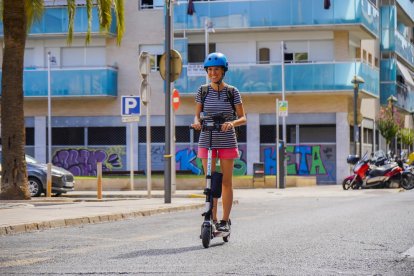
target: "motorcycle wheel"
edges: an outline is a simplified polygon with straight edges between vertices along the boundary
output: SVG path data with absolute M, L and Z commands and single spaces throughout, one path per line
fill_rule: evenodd
M 351 187 L 351 182 L 353 182 L 349 179 L 345 179 L 342 184 L 343 190 L 349 190 Z
M 408 177 L 410 176 L 404 175 L 401 180 L 400 185 L 403 188 L 407 190 L 410 190 L 414 188 L 414 176 Z
M 354 190 L 360 189 L 359 188 L 363 185 L 360 182 L 356 181 L 355 180 L 352 184 L 352 180 L 348 179 L 345 179 L 342 184 L 343 189 L 345 190 L 349 190 L 350 188 Z

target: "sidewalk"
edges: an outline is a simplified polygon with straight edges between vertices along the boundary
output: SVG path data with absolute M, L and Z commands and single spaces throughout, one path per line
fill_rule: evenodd
M 96 199 L 96 192 L 86 191 L 74 191 L 60 197 L 53 197 L 49 198 L 41 197 L 23 201 L 0 201 L 0 235 L 4 235 L 41 230 L 60 227 L 66 227 L 92 223 L 97 223 L 120 220 L 163 213 L 167 213 L 186 210 L 199 209 L 205 206 L 204 197 L 201 190 L 178 190 L 171 196 L 171 203 L 164 203 L 164 191 L 151 191 L 152 198 L 147 197 L 147 191 L 104 191 L 102 200 Z M 276 200 L 285 197 L 312 197 L 359 196 L 371 193 L 391 193 L 400 192 L 400 189 L 384 189 L 349 191 L 343 191 L 341 185 L 301 187 L 282 189 L 236 189 L 234 193 L 234 204 L 259 198 L 270 197 Z

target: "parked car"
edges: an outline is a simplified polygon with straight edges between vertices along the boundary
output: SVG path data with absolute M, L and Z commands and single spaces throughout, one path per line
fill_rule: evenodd
M 39 197 L 42 193 L 46 194 L 47 186 L 47 164 L 41 163 L 36 160 L 32 157 L 26 154 L 27 171 L 28 175 L 28 182 L 30 193 L 32 197 Z M 52 193 L 58 196 L 69 191 L 74 191 L 74 177 L 72 173 L 62 168 L 56 166 L 52 166 Z

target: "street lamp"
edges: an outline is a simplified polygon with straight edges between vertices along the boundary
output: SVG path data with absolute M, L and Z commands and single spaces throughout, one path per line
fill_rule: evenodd
M 391 95 L 391 96 L 387 98 L 387 102 L 389 103 L 391 108 L 391 113 L 392 119 L 394 122 L 394 103 L 396 103 L 398 101 L 396 97 L 393 95 Z M 394 137 L 394 154 L 398 153 L 397 152 L 397 144 L 396 137 Z
M 357 153 L 357 143 L 359 140 L 358 126 L 357 119 L 357 103 L 358 97 L 359 85 L 365 82 L 363 78 L 359 76 L 355 75 L 351 82 L 352 83 L 354 84 L 354 101 L 353 105 L 354 117 L 354 124 L 353 128 L 354 140 L 353 154 L 356 155 Z
M 47 54 L 47 60 L 48 72 L 47 76 L 48 76 L 47 80 L 48 88 L 48 163 L 52 163 L 51 150 L 52 141 L 51 140 L 51 63 L 56 64 L 56 59 L 53 55 L 52 57 L 50 50 Z
M 210 32 L 214 33 L 215 31 L 213 27 L 213 23 L 210 19 L 206 18 L 204 26 L 205 40 L 205 56 L 207 57 L 209 53 L 209 34 Z M 206 84 L 208 84 L 209 80 L 207 74 L 206 77 Z

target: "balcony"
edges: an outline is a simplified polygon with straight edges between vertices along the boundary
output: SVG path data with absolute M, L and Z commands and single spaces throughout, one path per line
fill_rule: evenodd
M 342 63 L 307 63 L 285 64 L 285 92 L 292 92 L 309 93 L 316 92 L 349 91 L 354 89 L 351 81 L 356 74 L 360 76 L 366 81 L 361 86 L 361 91 L 374 97 L 379 97 L 379 70 L 371 67 L 366 64 L 358 62 L 344 62 Z M 281 84 L 282 68 L 281 64 L 237 64 L 232 66 L 226 74 L 226 82 L 235 86 L 243 93 L 282 93 L 282 88 Z M 182 93 L 195 93 L 200 85 L 205 84 L 205 76 L 201 75 L 197 76 L 187 75 L 188 69 L 188 64 L 183 69 L 181 76 L 175 83 L 175 87 Z
M 398 3 L 404 11 L 410 18 L 414 23 L 414 14 L 413 1 L 409 0 L 397 0 Z
M 51 69 L 51 95 L 54 97 L 83 97 L 87 96 L 94 97 L 117 97 L 117 70 L 112 68 L 75 68 L 71 69 Z M 41 68 L 43 69 L 26 69 L 24 72 L 24 77 L 23 88 L 25 97 L 48 97 L 48 82 L 47 69 Z
M 35 21 L 32 26 L 29 32 L 29 35 L 67 35 L 68 29 L 68 20 L 69 22 L 67 7 L 45 7 L 44 11 L 43 16 L 40 21 Z M 74 20 L 74 33 L 79 34 L 86 33 L 88 28 L 88 24 L 87 13 L 86 7 L 77 7 Z M 97 7 L 92 8 L 92 16 L 91 33 L 100 33 L 100 29 L 98 11 Z M 116 34 L 116 20 L 114 15 L 113 17 L 112 24 L 110 29 L 109 34 L 115 36 Z M 3 23 L 0 21 L 0 36 L 4 35 L 3 27 Z
M 355 25 L 364 26 L 373 37 L 379 37 L 379 13 L 376 7 L 367 0 L 352 0 L 348 1 L 338 0 L 331 0 L 332 6 L 328 9 L 324 9 L 323 5 L 323 1 L 317 0 L 255 0 L 247 1 L 235 0 L 233 1 L 211 1 L 194 2 L 195 13 L 192 16 L 187 14 L 187 1 L 180 1 L 174 8 L 174 27 L 176 31 L 192 30 L 199 31 L 204 30 L 204 23 L 207 18 L 212 21 L 215 29 L 240 29 L 299 26 L 308 27 L 339 25 Z

